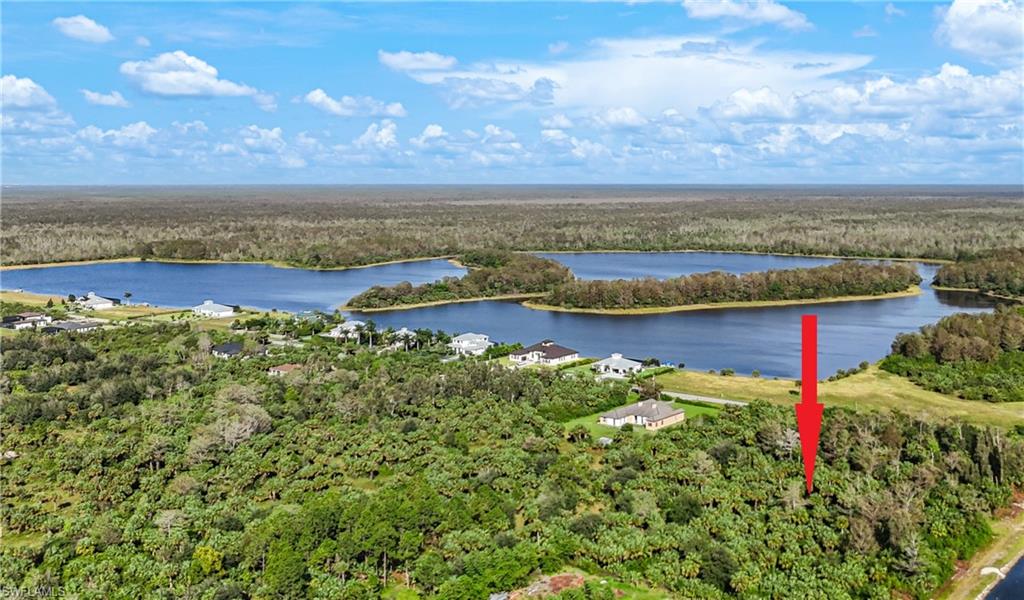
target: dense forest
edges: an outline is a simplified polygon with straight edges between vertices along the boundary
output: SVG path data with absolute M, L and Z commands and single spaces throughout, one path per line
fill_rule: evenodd
M 920 332 L 902 334 L 894 341 L 891 354 L 882 363 L 882 369 L 908 377 L 923 387 L 944 393 L 956 394 L 964 399 L 993 401 L 1024 401 L 1024 308 L 1001 307 L 993 313 L 952 315 L 941 320 L 936 324 L 923 327 Z
M 124 257 L 274 261 L 309 267 L 352 266 L 397 259 L 461 254 L 476 248 L 520 250 L 714 250 L 886 257 L 962 258 L 1000 247 L 1024 247 L 1024 199 L 1019 188 L 903 187 L 702 188 L 653 186 L 559 186 L 293 187 L 223 186 L 219 187 L 4 188 L 4 226 L 0 234 L 6 264 Z
M 531 255 L 504 251 L 474 251 L 458 256 L 458 262 L 470 269 L 463 277 L 448 277 L 436 282 L 415 286 L 405 282 L 392 286 L 375 286 L 349 300 L 346 305 L 351 308 L 368 309 L 466 299 L 546 292 L 556 285 L 569 280 L 572 276 L 568 268 L 556 261 Z
M 984 293 L 1002 296 L 1024 298 L 1024 248 L 1012 248 L 994 251 L 972 259 L 967 259 L 946 265 L 939 269 L 934 280 L 935 285 L 953 288 L 977 289 Z
M 557 286 L 539 303 L 568 308 L 605 309 L 625 309 L 680 306 L 694 304 L 827 298 L 846 296 L 877 295 L 903 291 L 921 282 L 914 266 L 906 264 L 865 263 L 856 261 L 841 261 L 827 266 L 747 273 L 738 275 L 717 271 L 661 280 L 649 277 L 629 280 L 574 280 Z
M 422 598 L 477 599 L 571 567 L 605 578 L 624 580 L 687 598 L 924 598 L 992 536 L 986 517 L 1008 503 L 1024 481 L 1024 442 L 1018 433 L 960 423 L 921 422 L 903 415 L 826 410 L 814 493 L 806 496 L 792 409 L 759 403 L 700 418 L 654 434 L 622 430 L 607 447 L 562 421 L 627 402 L 626 385 L 563 372 L 507 369 L 478 360 L 442 363 L 438 348 L 379 354 L 314 338 L 302 348 L 281 348 L 275 356 L 228 361 L 211 357 L 210 346 L 228 334 L 198 332 L 185 324 L 140 325 L 71 336 L 16 335 L 5 339 L 2 387 L 3 533 L 0 555 L 0 587 L 52 589 L 81 598 L 377 598 L 387 586 L 410 584 Z M 284 362 L 301 363 L 301 370 L 286 377 L 268 377 L 266 368 Z M 598 583 L 563 598 L 611 598 Z

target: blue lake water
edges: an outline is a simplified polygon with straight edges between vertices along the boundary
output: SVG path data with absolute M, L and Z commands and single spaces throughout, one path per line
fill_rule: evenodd
M 987 596 L 985 600 L 1021 600 L 1024 596 L 1024 559 L 1020 559 L 1015 564 L 1005 578 L 994 587 Z
M 489 334 L 495 340 L 528 344 L 549 337 L 588 356 L 605 356 L 615 351 L 636 358 L 654 357 L 700 370 L 730 368 L 744 374 L 756 369 L 766 376 L 798 377 L 800 360 L 800 314 L 819 314 L 819 367 L 822 376 L 885 356 L 896 333 L 912 330 L 955 312 L 990 310 L 995 303 L 973 294 L 935 291 L 927 285 L 938 267 L 919 263 L 918 270 L 925 281 L 921 296 L 883 300 L 769 308 L 713 310 L 637 316 L 604 316 L 529 310 L 514 302 L 476 302 L 353 316 L 374 321 L 381 327 L 437 328 L 451 333 L 473 331 Z M 285 310 L 332 309 L 373 284 L 389 285 L 402 281 L 421 283 L 465 272 L 442 259 L 342 271 L 313 271 L 248 264 L 217 264 L 197 265 L 144 262 L 100 264 L 5 271 L 0 274 L 1 287 L 62 295 L 90 292 L 120 297 L 125 290 L 133 292 L 132 300 L 167 306 L 192 306 L 206 298 L 250 307 Z M 684 253 L 593 253 L 545 255 L 569 265 L 580 278 L 670 277 L 688 273 L 721 270 L 735 273 L 828 264 L 832 259 L 741 254 L 688 252 Z

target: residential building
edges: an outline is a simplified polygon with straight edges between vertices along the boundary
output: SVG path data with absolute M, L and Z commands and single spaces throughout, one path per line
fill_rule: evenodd
M 216 303 L 212 300 L 207 299 L 201 304 L 192 308 L 192 313 L 209 318 L 227 318 L 235 316 L 239 312 L 240 307 L 232 305 L 227 305 Z
M 448 346 L 455 354 L 460 355 L 478 356 L 484 353 L 493 344 L 489 339 L 488 335 L 469 332 L 454 337 Z
M 269 367 L 268 372 L 269 376 L 281 377 L 302 369 L 302 365 L 294 363 L 290 363 Z
M 122 303 L 119 299 L 100 296 L 90 290 L 84 298 L 80 298 L 77 303 L 80 307 L 95 310 L 104 310 L 111 309 Z
M 550 340 L 545 340 L 513 352 L 509 355 L 509 359 L 515 364 L 520 366 L 534 364 L 553 366 L 573 361 L 579 359 L 579 353 L 575 350 L 561 346 Z
M 633 404 L 618 408 L 600 415 L 599 424 L 615 427 L 621 427 L 627 424 L 644 427 L 649 430 L 657 430 L 685 420 L 685 411 L 676 407 L 670 402 L 651 400 L 643 400 Z
M 643 367 L 642 363 L 631 359 L 625 358 L 619 353 L 614 353 L 609 357 L 592 364 L 592 369 L 603 377 L 616 378 L 624 378 L 640 371 Z
M 330 330 L 322 335 L 338 339 L 358 339 L 360 332 L 366 325 L 364 322 L 356 320 L 349 320 L 337 325 Z
M 41 332 L 51 334 L 66 332 L 87 332 L 99 329 L 100 323 L 93 321 L 56 321 L 42 327 Z

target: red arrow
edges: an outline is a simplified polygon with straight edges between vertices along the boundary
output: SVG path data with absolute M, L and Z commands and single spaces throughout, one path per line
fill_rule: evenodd
M 813 486 L 813 479 L 824 405 L 817 402 L 817 315 L 802 315 L 802 368 L 801 401 L 795 408 L 804 465 L 807 493 L 811 493 Z

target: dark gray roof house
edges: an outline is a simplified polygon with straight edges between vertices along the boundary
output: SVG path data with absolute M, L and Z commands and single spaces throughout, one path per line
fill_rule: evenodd
M 241 342 L 229 342 L 226 343 L 215 345 L 211 349 L 214 356 L 225 358 L 236 356 L 242 353 L 245 345 Z
M 509 354 L 509 358 L 514 362 L 524 364 L 533 363 L 550 364 L 554 364 L 572 361 L 577 359 L 579 355 L 578 351 L 557 344 L 553 341 L 548 339 L 513 352 Z

